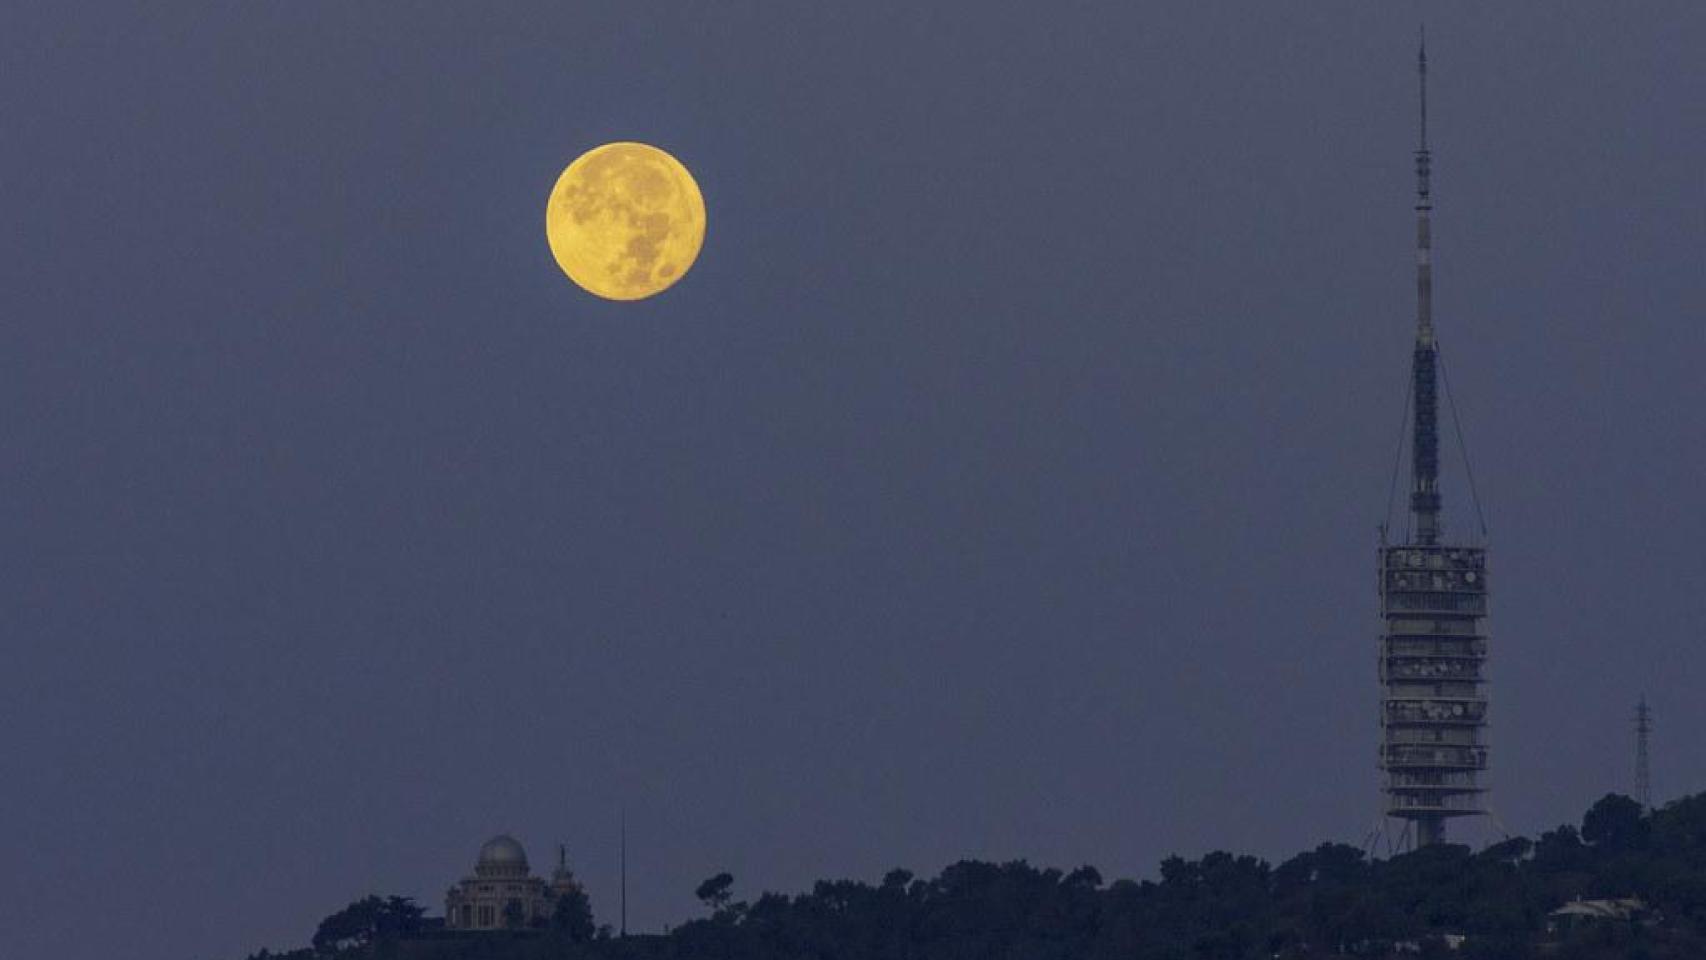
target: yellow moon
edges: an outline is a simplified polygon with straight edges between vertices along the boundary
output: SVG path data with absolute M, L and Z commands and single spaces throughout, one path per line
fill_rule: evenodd
M 546 236 L 556 262 L 574 282 L 591 293 L 611 300 L 636 300 L 655 295 L 678 281 L 694 263 L 703 242 L 706 219 L 704 201 L 697 185 L 685 167 L 666 151 L 639 142 L 615 142 L 594 148 L 574 160 L 558 178 L 549 198 L 546 214 Z

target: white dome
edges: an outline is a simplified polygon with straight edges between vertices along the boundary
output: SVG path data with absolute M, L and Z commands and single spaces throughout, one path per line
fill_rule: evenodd
M 528 862 L 524 850 L 518 841 L 506 834 L 501 834 L 488 841 L 481 847 L 478 860 L 479 866 L 519 866 L 525 868 Z

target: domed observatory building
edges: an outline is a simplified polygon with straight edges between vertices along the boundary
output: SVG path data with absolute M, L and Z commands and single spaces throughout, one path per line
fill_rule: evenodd
M 446 896 L 445 927 L 458 930 L 501 930 L 544 926 L 549 921 L 560 897 L 577 889 L 579 885 L 567 867 L 565 854 L 559 848 L 559 863 L 550 881 L 531 875 L 528 860 L 521 843 L 504 833 L 489 840 L 481 848 L 473 873 L 452 886 Z

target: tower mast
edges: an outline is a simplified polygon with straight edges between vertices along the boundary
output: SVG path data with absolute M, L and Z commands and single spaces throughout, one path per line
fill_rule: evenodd
M 1432 320 L 1431 200 L 1431 154 L 1427 138 L 1427 62 L 1424 36 L 1418 52 L 1419 138 L 1414 160 L 1417 180 L 1416 211 L 1417 320 L 1412 367 L 1414 398 L 1411 507 L 1413 536 L 1418 544 L 1432 544 L 1438 542 L 1441 500 L 1439 488 L 1437 353 Z

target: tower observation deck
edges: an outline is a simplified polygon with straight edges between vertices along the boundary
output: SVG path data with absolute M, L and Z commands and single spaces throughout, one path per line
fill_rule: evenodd
M 1432 320 L 1430 151 L 1427 143 L 1426 44 L 1417 56 L 1420 85 L 1420 141 L 1415 156 L 1417 179 L 1417 329 L 1412 361 L 1412 386 L 1410 526 L 1403 543 L 1391 544 L 1383 531 L 1378 557 L 1382 627 L 1379 675 L 1381 686 L 1379 765 L 1383 776 L 1383 814 L 1413 825 L 1416 847 L 1443 842 L 1448 819 L 1483 814 L 1485 789 L 1479 777 L 1487 768 L 1487 699 L 1483 688 L 1486 657 L 1487 569 L 1484 547 L 1442 543 L 1440 522 L 1438 400 L 1438 351 Z

